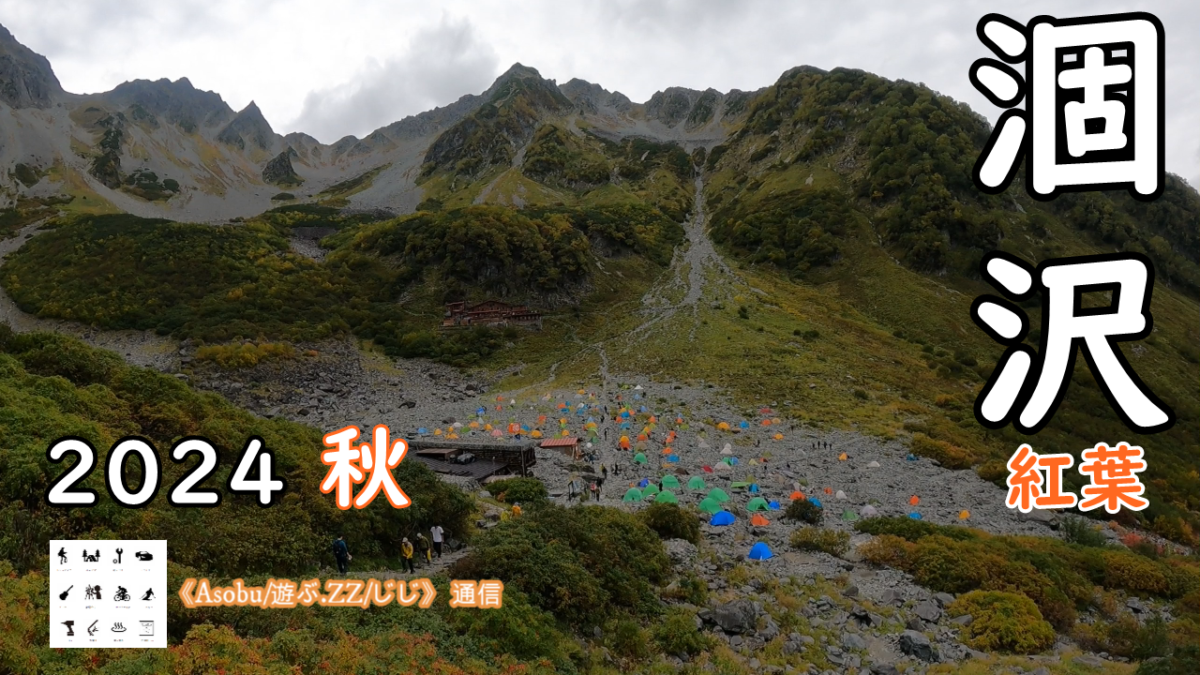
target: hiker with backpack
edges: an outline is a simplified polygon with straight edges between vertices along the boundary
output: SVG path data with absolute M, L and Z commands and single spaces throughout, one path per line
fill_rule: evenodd
M 406 537 L 402 539 L 401 547 L 402 561 L 403 565 L 402 569 L 406 568 L 411 573 L 415 573 L 414 559 L 414 546 Z
M 337 564 L 339 574 L 344 575 L 348 573 L 348 565 L 352 557 L 349 553 L 347 545 L 344 539 L 344 534 L 340 534 L 333 543 L 333 550 Z
M 418 532 L 416 536 L 416 548 L 420 551 L 421 557 L 425 559 L 428 564 L 432 565 L 432 548 L 428 539 L 424 535 L 423 533 Z

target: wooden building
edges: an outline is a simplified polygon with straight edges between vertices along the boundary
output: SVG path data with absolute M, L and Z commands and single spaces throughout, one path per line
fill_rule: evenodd
M 536 464 L 535 442 L 514 443 L 457 441 L 434 439 L 415 439 L 407 441 L 410 455 L 436 472 L 451 475 L 469 477 L 481 482 L 490 477 L 499 475 L 527 477 L 531 468 Z
M 496 300 L 488 300 L 473 305 L 463 302 L 448 303 L 441 328 L 446 329 L 481 326 L 494 327 L 515 326 L 538 329 L 542 327 L 542 317 L 540 313 L 521 305 L 512 305 Z
M 583 457 L 580 447 L 580 439 L 577 437 L 562 437 L 544 440 L 540 446 L 543 449 L 550 449 L 562 452 L 568 456 L 573 460 L 579 460 Z

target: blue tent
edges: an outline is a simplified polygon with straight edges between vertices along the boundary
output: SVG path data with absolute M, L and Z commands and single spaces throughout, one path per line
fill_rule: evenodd
M 420 435 L 425 435 L 429 433 L 427 428 L 421 427 L 416 432 Z
M 821 503 L 819 499 L 815 498 L 810 498 L 807 500 L 811 502 L 811 503 L 819 508 L 823 508 Z
M 630 429 L 630 423 L 628 422 L 623 422 L 619 425 L 621 430 L 625 430 Z
M 482 407 L 481 407 L 476 410 L 477 415 L 481 417 L 485 414 L 486 414 L 486 408 Z
M 644 405 L 639 407 L 639 412 L 641 413 L 645 413 L 647 410 L 645 406 Z
M 742 429 L 748 429 L 749 427 L 749 423 L 744 420 L 739 423 L 739 427 Z
M 733 524 L 736 520 L 732 513 L 725 511 L 719 511 L 711 517 L 709 524 L 715 526 L 725 526 Z
M 757 542 L 751 549 L 748 555 L 748 558 L 754 560 L 763 560 L 772 558 L 773 554 L 765 542 Z
M 643 478 L 638 484 L 639 489 L 640 488 L 644 488 L 649 484 L 649 480 L 647 478 Z
M 916 520 L 922 520 L 922 515 L 918 512 L 913 511 L 909 515 L 910 518 Z
M 738 464 L 738 459 L 735 457 L 730 457 L 728 462 L 730 466 L 734 466 Z
M 907 462 L 908 461 L 917 461 L 918 458 L 913 454 L 909 453 L 906 457 Z
M 759 491 L 759 486 L 755 483 L 751 483 L 751 484 L 748 489 L 750 493 L 758 493 Z
M 770 501 L 768 505 L 771 510 L 778 510 L 781 508 L 779 502 L 777 501 Z
M 670 463 L 678 463 L 680 460 L 679 456 L 674 454 L 670 454 L 666 456 L 666 461 Z

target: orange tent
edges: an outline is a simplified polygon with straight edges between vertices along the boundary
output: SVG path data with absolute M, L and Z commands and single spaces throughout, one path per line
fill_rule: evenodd
M 806 498 L 802 492 L 797 490 L 792 493 L 790 497 L 793 500 L 802 500 Z
M 673 449 L 669 447 L 665 447 L 662 451 L 663 456 L 664 455 L 671 454 L 673 451 Z
M 919 497 L 915 495 L 913 495 L 910 499 L 909 501 L 910 505 L 915 506 L 919 505 Z
M 647 437 L 645 433 L 637 435 L 637 440 L 639 441 L 647 441 Z
M 619 444 L 621 448 L 626 450 L 630 448 L 630 439 L 626 436 L 622 436 L 620 439 Z
M 652 424 L 656 423 L 656 417 L 652 414 L 649 418 L 648 422 Z
M 770 419 L 763 419 L 761 423 L 761 426 L 770 426 L 771 424 L 772 423 Z
M 751 524 L 755 526 L 762 527 L 769 525 L 769 521 L 764 517 L 760 514 L 755 514 L 751 519 Z
M 721 422 L 717 424 L 717 429 L 723 431 L 727 431 L 731 428 L 727 422 Z
M 828 495 L 833 493 L 832 489 L 833 488 L 827 487 L 825 488 L 824 489 L 824 493 Z
M 847 460 L 848 456 L 846 453 L 841 453 L 838 457 L 838 461 L 843 461 Z
M 781 433 L 777 433 L 773 436 L 774 440 L 781 440 L 783 439 L 783 435 Z

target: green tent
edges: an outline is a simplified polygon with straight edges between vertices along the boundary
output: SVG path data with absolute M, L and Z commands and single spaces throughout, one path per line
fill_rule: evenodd
M 647 459 L 645 454 L 639 452 L 634 456 L 633 461 L 639 464 L 647 464 Z
M 752 483 L 748 482 L 734 482 L 729 486 L 733 489 L 740 489 L 748 487 Z
M 747 506 L 747 510 L 751 512 L 758 511 L 770 511 L 768 503 L 764 498 L 758 497 L 752 499 Z
M 687 484 L 687 488 L 693 490 L 704 490 L 706 487 L 704 480 L 698 476 L 690 478 Z
M 707 497 L 699 503 L 700 510 L 709 514 L 714 514 L 721 510 L 721 505 L 717 500 L 711 497 Z
M 677 489 L 681 486 L 678 478 L 673 475 L 666 475 L 661 480 L 661 484 L 664 489 Z
M 673 492 L 664 490 L 654 499 L 655 503 L 665 503 L 676 504 L 679 502 Z
M 660 491 L 656 484 L 650 482 L 642 491 L 643 497 L 647 497 L 658 494 Z
M 629 502 L 640 501 L 643 497 L 642 492 L 637 488 L 630 488 L 625 494 L 622 500 L 624 502 Z
M 854 511 L 846 509 L 848 510 L 844 510 L 841 517 L 844 522 L 850 522 L 858 520 L 859 517 Z
M 719 488 L 714 488 L 708 493 L 708 497 L 720 503 L 728 502 L 730 499 L 729 495 L 723 490 Z

